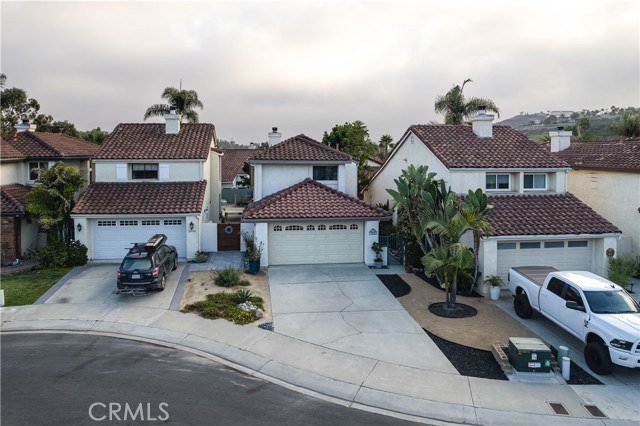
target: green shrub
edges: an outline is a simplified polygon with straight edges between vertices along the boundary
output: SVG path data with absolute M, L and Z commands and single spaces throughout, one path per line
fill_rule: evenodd
M 608 269 L 609 280 L 625 288 L 629 285 L 629 278 L 638 275 L 640 272 L 640 262 L 629 256 L 618 256 L 620 257 L 610 259 Z
M 236 303 L 240 304 L 251 300 L 252 294 L 250 290 L 242 289 L 240 289 L 233 293 L 234 299 Z
M 251 310 L 244 310 L 236 306 L 229 307 L 229 317 L 228 319 L 237 324 L 248 324 L 256 320 L 255 311 Z
M 243 289 L 232 293 L 226 292 L 211 294 L 207 295 L 206 299 L 188 305 L 183 308 L 181 312 L 192 312 L 208 319 L 215 319 L 224 318 L 239 324 L 246 324 L 256 320 L 255 311 L 245 311 L 238 306 L 239 303 L 251 302 L 255 306 L 260 309 L 264 310 L 263 299 L 257 296 L 252 296 L 249 291 Z M 244 300 L 240 301 L 240 293 Z
M 88 253 L 88 249 L 85 245 L 78 241 L 73 241 L 68 244 L 67 250 L 68 254 L 68 266 L 80 266 L 84 265 L 88 262 L 88 258 L 87 253 Z
M 250 282 L 246 280 L 241 280 L 239 271 L 230 267 L 226 267 L 225 269 L 218 271 L 214 279 L 215 285 L 222 287 L 232 287 L 238 285 L 246 286 L 250 285 Z
M 68 265 L 68 253 L 66 245 L 59 239 L 50 236 L 45 247 L 32 249 L 27 252 L 25 257 L 38 263 L 43 268 L 59 268 Z

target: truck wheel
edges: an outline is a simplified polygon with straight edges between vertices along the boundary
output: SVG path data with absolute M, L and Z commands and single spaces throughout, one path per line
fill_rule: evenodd
M 597 374 L 602 375 L 608 375 L 613 371 L 614 367 L 610 357 L 609 351 L 605 344 L 600 341 L 592 341 L 585 346 L 584 353 L 585 361 L 590 369 Z
M 162 291 L 165 289 L 166 285 L 166 274 L 163 274 L 158 288 L 158 291 Z
M 533 310 L 529 302 L 527 295 L 523 292 L 524 293 L 517 294 L 514 299 L 514 309 L 517 315 L 521 318 L 529 318 L 533 315 Z

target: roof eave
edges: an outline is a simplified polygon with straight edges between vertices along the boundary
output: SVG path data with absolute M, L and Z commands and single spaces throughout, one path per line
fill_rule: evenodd
M 511 240 L 534 239 L 538 239 L 542 238 L 547 239 L 558 239 L 595 238 L 600 238 L 609 237 L 618 238 L 623 232 L 616 232 L 614 233 L 598 233 L 576 234 L 540 234 L 500 235 L 485 237 L 482 239 L 491 240 Z
M 342 218 L 338 217 L 310 218 L 267 218 L 253 219 L 242 217 L 241 220 L 243 222 L 258 223 L 263 222 L 301 222 L 324 221 L 387 221 L 392 219 L 392 216 L 379 217 L 375 217 L 346 217 Z

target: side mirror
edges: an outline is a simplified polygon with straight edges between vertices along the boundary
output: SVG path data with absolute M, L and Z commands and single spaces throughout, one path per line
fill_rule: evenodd
M 584 306 L 580 306 L 574 301 L 567 301 L 565 306 L 569 309 L 576 310 L 584 312 L 586 312 L 586 308 L 585 310 Z

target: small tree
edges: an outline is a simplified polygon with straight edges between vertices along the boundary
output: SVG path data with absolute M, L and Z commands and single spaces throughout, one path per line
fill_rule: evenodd
M 63 163 L 58 162 L 48 169 L 40 169 L 36 181 L 37 185 L 29 192 L 27 208 L 28 212 L 38 217 L 42 227 L 63 242 L 69 242 L 74 234 L 70 224 L 70 213 L 74 205 L 74 194 L 82 187 L 84 180 L 76 169 L 69 167 L 65 167 Z

